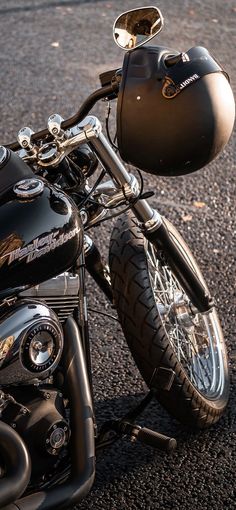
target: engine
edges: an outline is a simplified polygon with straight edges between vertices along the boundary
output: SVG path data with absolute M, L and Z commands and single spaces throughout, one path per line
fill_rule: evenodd
M 68 445 L 70 438 L 69 410 L 66 405 L 61 388 L 61 384 L 57 384 L 61 372 L 57 370 L 62 354 L 64 339 L 62 324 L 73 312 L 78 306 L 79 276 L 66 272 L 27 290 L 21 293 L 18 299 L 10 306 L 3 307 L 0 323 L 0 419 L 15 429 L 24 440 L 31 457 L 34 461 L 32 465 L 31 488 L 35 484 L 44 483 L 51 479 L 56 468 L 68 463 Z M 0 464 L 0 475 L 3 468 Z
M 61 358 L 64 341 L 63 329 L 57 314 L 44 302 L 48 299 L 60 316 L 59 303 L 62 311 L 61 320 L 64 320 L 75 306 L 71 304 L 71 295 L 69 295 L 70 306 L 61 306 L 61 295 L 66 294 L 64 286 L 67 275 L 55 278 L 56 284 L 51 280 L 43 286 L 43 290 L 38 287 L 29 291 L 28 299 L 23 296 L 13 304 L 3 309 L 0 324 L 0 419 L 15 429 L 24 440 L 31 457 L 33 459 L 31 484 L 42 482 L 50 477 L 58 465 L 67 455 L 67 447 L 70 437 L 69 414 L 61 388 L 64 383 L 58 384 L 60 370 L 55 373 Z M 70 281 L 78 284 L 78 280 L 71 277 Z M 32 299 L 32 294 L 43 299 Z
M 69 421 L 66 417 L 66 412 L 62 395 L 59 391 L 49 386 L 37 386 L 11 388 L 11 394 L 7 394 L 0 390 L 0 412 L 1 420 L 5 422 L 15 429 L 24 440 L 31 457 L 34 461 L 32 463 L 32 469 L 31 484 L 44 482 L 53 471 L 66 454 L 66 450 L 70 437 Z
M 33 384 L 44 380 L 50 376 L 57 366 L 61 357 L 63 346 L 63 334 L 61 325 L 55 313 L 47 306 L 39 301 L 31 299 L 29 300 L 20 299 L 10 306 L 6 308 L 2 315 L 0 322 L 0 386 L 4 386 L 24 384 Z
M 57 276 L 25 291 L 21 295 L 22 297 L 42 299 L 57 315 L 62 324 L 74 310 L 78 305 L 79 280 L 79 276 L 68 272 L 65 272 Z

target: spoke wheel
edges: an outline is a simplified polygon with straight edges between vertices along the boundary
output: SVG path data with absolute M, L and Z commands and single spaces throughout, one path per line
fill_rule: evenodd
M 222 331 L 216 310 L 212 309 L 209 313 L 201 313 L 194 307 L 167 263 L 167 257 L 154 249 L 152 244 L 145 240 L 133 214 L 128 214 L 118 219 L 111 236 L 109 259 L 114 300 L 125 337 L 137 366 L 148 386 L 155 389 L 158 400 L 168 411 L 182 423 L 200 428 L 205 428 L 218 421 L 226 408 L 229 392 L 229 381 L 226 349 Z M 164 220 L 170 235 L 203 285 L 207 290 L 207 285 L 191 252 L 181 236 L 170 222 Z
M 162 322 L 171 345 L 190 380 L 197 390 L 210 399 L 216 399 L 221 395 L 224 388 L 224 368 L 217 317 L 214 309 L 205 314 L 199 313 L 194 308 L 177 279 L 166 263 L 158 258 L 155 248 L 149 243 L 145 241 L 145 248 L 147 257 L 150 280 L 156 303 Z

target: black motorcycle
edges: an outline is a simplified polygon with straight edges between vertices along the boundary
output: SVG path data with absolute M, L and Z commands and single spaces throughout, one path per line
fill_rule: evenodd
M 142 46 L 158 33 L 164 24 L 158 8 L 147 7 L 123 13 L 114 23 L 114 38 L 118 45 L 126 50 L 123 67 L 100 75 L 101 88 L 90 95 L 72 118 L 64 120 L 57 114 L 50 116 L 47 128 L 34 134 L 27 126 L 18 132 L 18 141 L 0 149 L 0 509 L 47 510 L 75 505 L 88 493 L 94 481 L 96 452 L 123 435 L 165 450 L 173 450 L 176 440 L 137 425 L 135 420 L 155 396 L 171 414 L 185 424 L 203 429 L 218 421 L 227 405 L 229 384 L 226 349 L 213 298 L 190 250 L 173 225 L 148 204 L 153 192 L 145 192 L 141 170 L 156 175 L 182 175 L 198 170 L 218 155 L 231 136 L 234 120 L 234 101 L 227 74 L 204 47 L 195 47 L 184 53 L 160 46 Z M 140 403 L 121 419 L 107 422 L 97 431 L 93 408 L 91 367 L 85 282 L 87 270 L 116 310 L 132 355 L 150 391 Z M 100 120 L 88 113 L 100 98 L 109 101 L 117 99 L 117 136 L 112 141 L 107 124 L 107 138 L 102 132 Z M 91 229 L 116 216 L 120 216 L 111 233 L 109 264 L 105 264 L 90 235 Z M 135 175 L 128 172 L 118 154 L 124 161 L 138 167 Z

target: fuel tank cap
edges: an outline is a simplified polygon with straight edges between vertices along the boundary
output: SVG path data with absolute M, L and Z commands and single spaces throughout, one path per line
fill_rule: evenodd
M 14 193 L 20 198 L 31 198 L 35 197 L 40 194 L 41 194 L 44 188 L 44 184 L 42 180 L 35 178 L 29 178 L 17 182 L 14 186 L 13 189 Z

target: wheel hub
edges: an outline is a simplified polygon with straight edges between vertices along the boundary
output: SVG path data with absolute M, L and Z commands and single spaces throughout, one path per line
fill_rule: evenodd
M 176 325 L 176 319 L 178 324 L 184 328 L 189 331 L 194 329 L 195 326 L 194 321 L 194 315 L 190 308 L 189 302 L 186 296 L 181 292 L 175 292 L 173 298 L 172 302 L 169 304 L 158 303 L 157 306 L 159 312 L 162 318 L 173 325 Z

